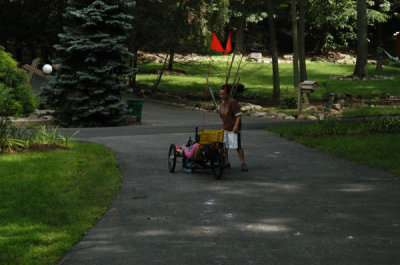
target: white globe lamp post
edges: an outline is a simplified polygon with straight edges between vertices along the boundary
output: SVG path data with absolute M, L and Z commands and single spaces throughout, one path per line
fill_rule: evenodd
M 47 64 L 46 64 L 42 67 L 42 71 L 46 74 L 51 74 L 52 70 L 53 70 L 51 65 Z

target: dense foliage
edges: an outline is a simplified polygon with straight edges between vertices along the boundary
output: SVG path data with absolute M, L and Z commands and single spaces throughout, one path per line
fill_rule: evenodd
M 146 50 L 160 52 L 168 52 L 169 47 L 174 46 L 175 52 L 186 53 L 204 53 L 208 51 L 210 32 L 215 31 L 223 40 L 231 30 L 234 42 L 239 47 L 243 47 L 245 52 L 257 51 L 268 52 L 268 48 L 267 1 L 263 0 L 252 1 L 248 0 L 193 0 L 189 1 L 155 0 L 126 0 L 122 2 L 135 3 L 135 8 L 126 9 L 134 17 L 131 35 L 130 51 L 139 50 Z M 29 63 L 34 57 L 39 56 L 46 60 L 55 58 L 58 54 L 51 46 L 58 41 L 57 34 L 61 32 L 65 21 L 61 14 L 65 11 L 67 0 L 41 0 L 21 1 L 0 1 L 0 45 L 4 46 L 14 54 L 19 62 Z M 319 54 L 328 50 L 340 48 L 355 49 L 356 41 L 356 0 L 337 1 L 329 0 L 309 0 L 306 6 L 306 51 Z M 398 30 L 400 4 L 399 0 L 368 0 L 368 36 L 371 46 L 381 45 L 388 49 L 393 49 L 392 34 Z M 273 1 L 275 12 L 274 17 L 276 21 L 278 43 L 280 53 L 287 53 L 292 51 L 290 26 L 290 1 L 286 0 Z
M 41 57 L 42 61 L 46 62 L 54 56 L 54 50 L 52 47 L 58 40 L 57 34 L 62 31 L 63 23 L 62 13 L 64 12 L 66 0 L 28 0 L 30 1 L 15 0 L 11 1 L 7 0 L 2 0 L 0 3 L 0 44 L 13 54 L 18 62 L 23 63 L 30 63 L 34 57 Z
M 33 112 L 36 107 L 36 101 L 30 90 L 30 86 L 26 84 L 27 74 L 24 70 L 18 68 L 17 62 L 13 59 L 11 54 L 5 51 L 4 47 L 0 46 L 0 116 L 22 116 Z
M 124 46 L 131 26 L 128 22 L 132 17 L 125 12 L 130 5 L 124 0 L 114 1 L 89 0 L 85 1 L 69 0 L 65 15 L 67 25 L 64 29 L 64 33 L 59 35 L 61 44 L 55 46 L 60 55 L 60 65 L 55 76 L 43 90 L 41 95 L 47 104 L 55 109 L 57 113 L 56 118 L 59 123 L 64 126 L 104 126 L 117 125 L 123 120 L 123 105 L 121 101 L 120 93 L 124 86 L 121 79 L 131 73 L 122 59 L 131 56 Z

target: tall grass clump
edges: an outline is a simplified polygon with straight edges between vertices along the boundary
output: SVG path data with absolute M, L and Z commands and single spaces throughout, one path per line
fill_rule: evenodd
M 40 148 L 46 147 L 55 148 L 68 148 L 69 143 L 73 137 L 80 131 L 77 131 L 71 135 L 62 134 L 58 132 L 58 127 L 47 127 L 43 125 L 30 128 L 20 128 L 13 125 L 11 121 L 8 117 L 3 117 L 5 118 L 0 118 L 0 149 L 1 153 L 10 152 L 14 152 L 29 151 L 33 147 L 40 150 Z
M 342 114 L 344 117 L 363 116 L 381 115 L 400 114 L 400 108 L 398 107 L 359 107 L 361 108 L 353 109 L 347 109 L 343 110 Z
M 371 133 L 399 133 L 400 131 L 400 117 L 382 116 L 384 117 L 374 118 L 367 118 L 363 120 L 362 125 L 364 127 L 364 131 L 367 131 Z

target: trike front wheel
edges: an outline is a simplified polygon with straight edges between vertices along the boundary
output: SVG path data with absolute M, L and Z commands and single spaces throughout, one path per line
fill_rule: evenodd
M 173 143 L 172 145 L 171 143 L 168 155 L 168 164 L 169 172 L 173 173 L 172 172 L 174 171 L 176 164 L 176 158 L 177 156 L 176 151 L 177 153 L 176 147 Z

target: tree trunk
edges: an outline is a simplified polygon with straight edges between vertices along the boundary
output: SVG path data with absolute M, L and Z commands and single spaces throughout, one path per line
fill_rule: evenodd
M 382 72 L 383 62 L 383 53 L 381 49 L 379 48 L 383 46 L 382 35 L 382 25 L 380 22 L 378 25 L 377 31 L 378 29 L 378 37 L 377 54 L 377 62 L 375 71 L 376 73 L 380 73 Z
M 133 55 L 133 67 L 136 68 L 137 68 L 138 64 L 138 49 L 135 47 Z
M 300 82 L 299 70 L 298 61 L 299 52 L 298 49 L 298 39 L 297 18 L 297 11 L 296 7 L 297 3 L 297 0 L 291 0 L 291 15 L 292 27 L 293 57 L 293 64 L 294 84 L 294 89 L 298 89 Z
M 357 0 L 357 56 L 355 69 L 354 71 L 354 75 L 361 79 L 367 76 L 367 55 L 368 51 L 367 32 L 367 9 L 366 0 Z
M 274 19 L 273 15 L 274 13 L 273 5 L 272 0 L 267 0 L 268 25 L 269 25 L 270 44 L 269 46 L 271 53 L 272 58 L 273 74 L 273 91 L 272 100 L 275 102 L 279 102 L 280 96 L 280 85 L 279 66 L 277 48 L 276 33 Z
M 299 10 L 298 31 L 299 54 L 300 72 L 300 81 L 302 82 L 307 79 L 307 74 L 305 56 L 305 10 L 306 0 L 298 0 L 299 6 Z
M 247 14 L 246 13 L 246 8 L 245 6 L 246 4 L 244 0 L 243 4 L 242 15 L 241 15 L 236 36 L 236 41 L 235 50 L 233 50 L 237 53 L 243 53 L 244 49 L 244 32 L 246 24 L 246 18 Z
M 171 70 L 169 71 L 173 70 L 174 56 L 174 50 L 172 47 L 169 52 L 170 52 L 169 55 L 168 70 Z
M 128 40 L 128 51 L 132 53 L 134 55 L 129 57 L 129 66 L 133 68 L 137 68 L 138 46 L 137 48 L 136 43 L 136 35 L 137 37 L 136 31 L 131 31 L 130 34 L 130 36 Z M 134 89 L 136 84 L 136 77 L 130 76 L 129 79 L 128 86 L 129 88 Z
M 164 60 L 163 66 L 160 72 L 159 73 L 155 83 L 151 92 L 151 96 L 152 98 L 155 94 L 158 86 L 160 82 L 163 75 L 164 71 L 166 67 L 166 63 L 168 59 L 169 54 L 167 54 Z

